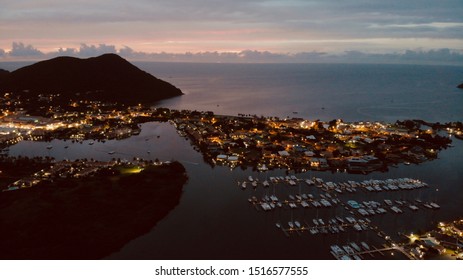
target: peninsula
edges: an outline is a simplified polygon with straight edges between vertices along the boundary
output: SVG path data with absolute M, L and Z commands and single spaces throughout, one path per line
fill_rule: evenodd
M 100 56 L 84 59 L 69 57 L 59 57 L 33 64 L 16 70 L 10 73 L 6 71 L 0 71 L 0 92 L 7 93 L 14 96 L 19 96 L 25 101 L 29 100 L 33 101 L 51 98 L 54 104 L 64 105 L 71 101 L 88 100 L 97 100 L 105 102 L 114 102 L 128 104 L 149 104 L 167 98 L 182 95 L 181 90 L 169 83 L 159 79 L 133 65 L 126 60 L 115 54 L 105 54 Z

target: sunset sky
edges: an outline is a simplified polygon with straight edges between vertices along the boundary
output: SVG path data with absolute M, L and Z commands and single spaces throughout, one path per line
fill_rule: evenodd
M 177 53 L 210 51 L 235 52 L 246 50 L 268 51 L 278 53 L 319 52 L 338 53 L 348 51 L 358 51 L 370 53 L 384 53 L 411 50 L 448 49 L 463 52 L 463 0 L 390 0 L 374 1 L 324 0 L 318 1 L 286 0 L 282 1 L 270 0 L 251 1 L 239 0 L 214 1 L 210 0 L 71 0 L 0 0 L 0 49 L 5 53 L 11 50 L 13 42 L 21 42 L 43 52 L 56 51 L 60 48 L 79 48 L 82 44 L 93 45 L 105 44 L 114 46 L 118 49 L 127 46 L 134 50 L 142 52 L 162 52 Z

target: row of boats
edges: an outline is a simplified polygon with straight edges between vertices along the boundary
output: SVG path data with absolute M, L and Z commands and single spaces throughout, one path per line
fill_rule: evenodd
M 271 183 L 275 184 L 282 183 L 286 183 L 290 186 L 297 186 L 299 182 L 304 181 L 307 185 L 321 188 L 327 192 L 336 192 L 340 194 L 345 192 L 354 193 L 359 189 L 371 192 L 396 191 L 403 190 L 412 190 L 427 187 L 427 184 L 417 179 L 403 178 L 380 180 L 373 180 L 373 179 L 356 182 L 351 180 L 344 182 L 332 182 L 330 181 L 326 182 L 321 178 L 314 177 L 310 179 L 301 179 L 293 175 L 289 175 L 285 176 L 274 176 L 261 182 L 263 187 L 269 187 Z M 254 178 L 249 175 L 248 180 L 255 189 L 257 187 L 259 182 L 258 178 Z M 240 185 L 244 190 L 247 186 L 247 182 L 245 181 Z
M 350 242 L 350 243 L 342 246 L 336 245 L 332 245 L 330 246 L 331 250 L 331 254 L 337 259 L 342 260 L 361 260 L 362 258 L 359 253 L 363 252 L 364 251 L 371 251 L 370 246 L 366 243 L 362 241 L 358 246 L 358 244 L 354 242 Z
M 397 200 L 393 201 L 385 198 L 384 202 L 384 206 L 380 203 L 376 201 L 363 201 L 362 203 L 358 203 L 352 199 L 347 202 L 348 205 L 357 210 L 358 213 L 363 216 L 367 216 L 379 214 L 384 214 L 388 212 L 385 208 L 389 208 L 393 212 L 397 214 L 403 213 L 403 208 L 407 207 L 413 211 L 418 211 L 420 208 L 413 203 L 408 202 L 404 200 Z M 440 207 L 437 203 L 433 202 L 428 203 L 424 202 L 424 204 L 421 200 L 417 199 L 415 200 L 418 205 L 420 204 L 429 209 L 440 209 Z
M 411 190 L 423 188 L 428 186 L 427 184 L 417 179 L 406 178 L 402 178 L 381 180 L 366 180 L 359 182 L 357 182 L 350 180 L 346 182 L 321 182 L 321 178 L 317 178 L 317 180 L 306 179 L 305 181 L 308 186 L 314 185 L 323 189 L 326 191 L 334 191 L 338 193 L 348 192 L 351 193 L 355 193 L 359 189 L 371 192 L 395 191 L 404 190 Z
M 288 195 L 288 199 L 282 201 L 275 195 L 264 195 L 260 200 L 254 196 L 248 199 L 249 202 L 255 205 L 259 205 L 265 211 L 269 211 L 276 208 L 281 208 L 286 205 L 290 207 L 291 209 L 295 209 L 301 206 L 304 208 L 309 208 L 312 206 L 316 208 L 326 207 L 326 208 L 334 206 L 342 202 L 340 199 L 333 197 L 328 194 L 325 195 L 321 194 L 322 198 L 316 200 L 312 194 L 297 194 L 295 195 Z
M 360 219 L 356 220 L 355 218 L 350 216 L 343 218 L 336 216 L 337 217 L 325 221 L 321 218 L 316 218 L 312 219 L 313 225 L 306 224 L 302 223 L 297 220 L 293 220 L 288 222 L 288 226 L 290 227 L 285 230 L 293 231 L 294 230 L 299 231 L 303 231 L 307 230 L 312 234 L 324 233 L 325 234 L 329 233 L 335 234 L 345 232 L 346 228 L 351 226 L 357 231 L 368 230 L 368 225 L 371 221 L 367 219 Z M 282 223 L 276 222 L 276 227 L 280 229 L 284 229 Z

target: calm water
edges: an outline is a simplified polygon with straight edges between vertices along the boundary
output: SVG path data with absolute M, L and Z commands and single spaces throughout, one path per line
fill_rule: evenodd
M 347 121 L 374 120 L 394 121 L 409 118 L 443 122 L 463 120 L 463 110 L 458 109 L 463 103 L 463 91 L 455 87 L 463 81 L 463 67 L 396 65 L 308 64 L 213 64 L 159 63 L 139 63 L 138 66 L 176 85 L 184 91 L 184 96 L 163 101 L 160 105 L 181 109 L 211 110 L 218 113 L 236 115 L 237 113 L 291 117 L 296 116 L 311 119 L 319 119 L 328 121 L 334 118 L 341 118 Z
M 241 191 L 237 186 L 237 181 L 244 181 L 250 174 L 263 180 L 267 177 L 286 174 L 283 170 L 261 173 L 238 169 L 232 170 L 225 167 L 211 167 L 203 163 L 201 155 L 167 123 L 147 123 L 142 126 L 142 133 L 129 139 L 89 145 L 52 140 L 53 150 L 45 149 L 49 143 L 23 142 L 10 148 L 10 155 L 52 155 L 58 159 L 73 159 L 83 157 L 107 160 L 113 157 L 130 159 L 136 156 L 152 159 L 181 161 L 187 169 L 189 178 L 179 205 L 149 233 L 128 243 L 119 251 L 107 257 L 113 259 L 213 259 L 218 258 L 257 259 L 332 259 L 328 249 L 331 244 L 345 244 L 350 241 L 365 241 L 371 244 L 379 243 L 376 233 L 368 232 L 357 233 L 351 230 L 341 235 L 312 235 L 308 233 L 286 237 L 275 226 L 276 222 L 286 223 L 293 219 L 310 222 L 315 217 L 326 219 L 347 214 L 342 207 L 320 210 L 311 209 L 279 210 L 268 213 L 255 210 L 246 200 L 253 195 L 259 197 L 268 192 L 283 198 L 300 191 L 318 196 L 318 189 L 303 184 L 292 188 L 280 185 L 266 191 L 262 189 Z M 137 63 L 141 68 L 175 84 L 185 92 L 185 96 L 164 101 L 159 105 L 181 109 L 211 110 L 218 113 L 235 115 L 239 113 L 298 117 L 327 120 L 340 117 L 346 120 L 378 120 L 393 121 L 406 118 L 420 118 L 431 121 L 463 120 L 463 92 L 454 89 L 463 76 L 463 67 L 400 66 L 388 65 L 266 65 Z M 420 165 L 400 166 L 385 173 L 375 173 L 367 175 L 354 175 L 342 173 L 312 172 L 296 175 L 301 178 L 318 177 L 337 182 L 356 180 L 407 177 L 420 179 L 430 184 L 430 188 L 409 192 L 360 193 L 340 196 L 343 201 L 349 200 L 418 199 L 438 202 L 443 207 L 438 211 L 422 210 L 398 215 L 388 214 L 370 219 L 393 237 L 398 231 L 407 232 L 430 228 L 438 221 L 461 217 L 463 213 L 460 206 L 463 199 L 463 142 L 455 139 L 452 148 L 442 151 L 438 159 Z M 112 156 L 108 151 L 116 151 Z

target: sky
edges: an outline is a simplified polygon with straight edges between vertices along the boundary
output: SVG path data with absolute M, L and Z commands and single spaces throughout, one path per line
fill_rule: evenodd
M 339 55 L 366 54 L 384 55 L 393 53 L 403 55 L 407 50 L 422 54 L 446 49 L 452 54 L 463 54 L 463 0 L 385 0 L 378 1 L 356 0 L 282 0 L 259 0 L 255 1 L 241 0 L 97 0 L 0 0 L 0 56 L 7 57 L 39 56 L 45 53 L 89 55 L 98 52 L 106 51 L 123 52 L 127 55 L 155 53 L 190 54 L 218 52 L 232 54 L 253 51 L 263 54 L 280 54 L 288 57 L 303 53 Z

